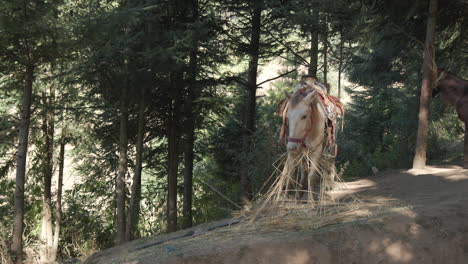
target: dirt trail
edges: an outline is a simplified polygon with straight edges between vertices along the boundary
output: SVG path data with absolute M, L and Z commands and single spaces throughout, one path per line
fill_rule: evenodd
M 356 181 L 347 183 L 347 189 L 335 191 L 336 196 L 352 193 L 362 201 L 362 208 L 369 208 L 376 213 L 372 216 L 341 224 L 337 224 L 314 230 L 262 230 L 257 232 L 245 231 L 241 224 L 232 227 L 222 228 L 191 238 L 182 238 L 143 249 L 136 248 L 168 237 L 180 235 L 188 231 L 182 231 L 174 234 L 138 240 L 94 254 L 85 262 L 89 264 L 120 263 L 135 264 L 156 263 L 299 263 L 424 263 L 468 263 L 468 171 L 456 166 L 439 166 L 422 170 L 400 171 L 391 171 Z

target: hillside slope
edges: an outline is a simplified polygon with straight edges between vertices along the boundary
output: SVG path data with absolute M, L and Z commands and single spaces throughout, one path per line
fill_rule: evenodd
M 121 263 L 131 264 L 162 263 L 325 263 L 468 263 L 468 171 L 456 166 L 444 166 L 415 171 L 393 171 L 348 183 L 346 190 L 337 191 L 338 195 L 351 192 L 361 200 L 360 207 L 375 212 L 358 219 L 313 230 L 304 229 L 300 227 L 287 229 L 273 226 L 256 229 L 249 228 L 248 223 L 241 223 L 228 227 L 219 228 L 205 233 L 199 231 L 217 223 L 194 228 L 195 236 L 177 239 L 145 248 L 141 247 L 166 238 L 185 234 L 187 230 L 168 235 L 138 240 L 94 254 L 85 263 L 90 264 Z

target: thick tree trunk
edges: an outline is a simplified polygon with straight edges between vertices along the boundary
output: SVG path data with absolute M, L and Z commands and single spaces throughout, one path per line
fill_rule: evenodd
M 181 92 L 183 83 L 181 72 L 177 72 L 172 78 L 172 81 L 175 92 L 172 96 L 173 97 L 170 110 L 170 115 L 167 129 L 168 145 L 168 173 L 167 180 L 168 184 L 167 205 L 167 232 L 173 232 L 177 230 L 177 189 L 178 177 L 179 155 L 179 138 L 180 128 L 179 124 L 180 120 L 181 102 Z
M 138 127 L 136 147 L 136 153 L 135 170 L 133 179 L 132 190 L 129 207 L 127 214 L 126 240 L 128 241 L 134 239 L 135 235 L 135 230 L 137 226 L 139 217 L 141 194 L 141 186 L 142 164 L 143 141 L 144 137 L 144 125 L 145 117 L 144 119 L 145 109 L 145 89 L 142 89 L 139 105 L 138 118 Z
M 423 77 L 421 91 L 419 111 L 419 116 L 417 138 L 415 154 L 413 161 L 413 168 L 424 168 L 426 165 L 427 140 L 428 134 L 428 123 L 430 100 L 432 91 L 432 87 L 434 79 L 434 74 L 435 68 L 434 63 L 435 59 L 434 54 L 434 47 L 435 31 L 438 0 L 431 0 L 430 2 L 425 44 L 423 67 Z
M 65 126 L 62 130 L 61 141 L 60 139 L 59 162 L 59 167 L 57 185 L 57 191 L 55 219 L 55 226 L 53 243 L 52 252 L 54 252 L 53 259 L 56 260 L 60 235 L 61 222 L 62 218 L 62 191 L 63 181 L 64 169 L 65 153 L 65 149 L 66 141 L 65 141 L 67 129 Z
M 43 182 L 44 186 L 43 199 L 43 208 L 41 232 L 42 250 L 40 258 L 42 263 L 54 263 L 56 258 L 56 252 L 53 252 L 53 245 L 52 200 L 51 191 L 53 171 L 54 134 L 55 130 L 55 114 L 53 108 L 55 94 L 54 87 L 51 86 L 49 96 L 44 92 L 44 101 L 43 122 L 42 129 L 44 137 L 44 155 L 42 167 L 43 171 Z
M 314 21 L 313 26 L 312 24 L 313 29 L 311 32 L 310 50 L 309 53 L 310 60 L 308 70 L 308 75 L 317 76 L 318 58 L 318 49 L 319 31 L 317 30 L 318 26 L 318 14 L 319 14 L 317 5 L 316 5 L 312 11 L 313 21 Z
M 259 52 L 261 25 L 261 14 L 263 2 L 262 0 L 254 1 L 252 21 L 251 22 L 251 30 L 249 54 L 249 61 L 248 74 L 244 112 L 243 119 L 242 144 L 244 153 L 249 153 L 252 138 L 255 132 L 256 114 L 256 101 L 257 79 Z M 252 180 L 249 172 L 250 162 L 243 157 L 240 172 L 241 196 L 243 200 L 251 200 L 253 196 L 252 189 Z
M 26 68 L 26 76 L 22 99 L 21 117 L 18 137 L 19 139 L 16 168 L 16 181 L 14 205 L 14 217 L 11 252 L 12 250 L 13 259 L 16 264 L 23 264 L 23 257 L 22 253 L 23 249 L 23 243 L 22 236 L 23 232 L 24 204 L 24 192 L 26 169 L 28 143 L 30 119 L 32 96 L 32 89 L 34 74 L 34 66 L 28 65 Z
M 116 236 L 115 241 L 117 245 L 125 242 L 125 210 L 126 186 L 125 181 L 127 170 L 127 159 L 128 137 L 127 133 L 128 125 L 128 103 L 127 101 L 128 89 L 125 84 L 122 88 L 120 98 L 120 128 L 119 151 L 119 165 L 117 178 L 116 185 L 116 194 L 117 198 L 116 209 Z

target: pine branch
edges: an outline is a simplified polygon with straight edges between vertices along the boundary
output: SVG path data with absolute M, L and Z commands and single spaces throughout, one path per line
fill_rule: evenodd
M 392 29 L 396 31 L 397 33 L 401 33 L 406 36 L 410 39 L 421 45 L 423 47 L 424 47 L 424 43 L 423 42 L 419 40 L 415 37 L 406 32 L 403 28 L 392 21 L 390 21 L 389 24 L 391 28 Z
M 266 28 L 265 29 L 268 33 L 275 41 L 279 43 L 283 46 L 295 56 L 302 62 L 304 66 L 309 66 L 309 65 L 308 61 L 298 54 L 290 47 L 284 43 L 272 34 L 270 30 Z
M 292 70 L 287 72 L 279 75 L 275 77 L 268 79 L 258 84 L 257 83 L 257 87 L 261 86 L 263 84 L 277 79 L 287 75 L 291 73 L 296 71 L 296 69 L 294 69 Z

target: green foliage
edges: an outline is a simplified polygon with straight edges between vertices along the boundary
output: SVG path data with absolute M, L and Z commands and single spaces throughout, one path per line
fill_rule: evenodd
M 272 164 L 286 149 L 276 144 L 282 120 L 273 114 L 286 89 L 291 91 L 308 62 L 309 55 L 311 30 L 328 31 L 329 63 L 333 70 L 341 63 L 348 82 L 344 128 L 338 135 L 339 151 L 337 162 L 339 170 L 347 179 L 369 175 L 373 166 L 381 170 L 409 167 L 413 158 L 421 77 L 422 45 L 425 30 L 427 1 L 340 1 L 270 0 L 259 1 L 263 8 L 259 55 L 261 67 L 272 61 L 280 60 L 299 70 L 288 77 L 274 82 L 273 88 L 257 98 L 256 129 L 248 149 L 242 149 L 241 113 L 243 109 L 245 88 L 242 83 L 248 63 L 252 1 L 199 0 L 198 19 L 193 20 L 181 1 L 24 1 L 24 7 L 15 1 L 3 0 L 0 15 L 0 219 L 0 262 L 6 262 L 11 235 L 14 185 L 10 178 L 15 164 L 19 107 L 25 81 L 24 70 L 27 65 L 35 65 L 34 96 L 26 193 L 25 235 L 29 252 L 34 252 L 39 244 L 44 146 L 41 130 L 40 114 L 47 107 L 55 108 L 57 135 L 67 130 L 67 166 L 65 178 L 70 177 L 63 198 L 63 216 L 60 244 L 61 259 L 73 257 L 84 258 L 93 252 L 113 245 L 115 218 L 115 179 L 118 167 L 119 97 L 122 87 L 129 88 L 129 139 L 127 187 L 127 200 L 134 172 L 138 107 L 141 89 L 145 89 L 143 173 L 141 208 L 136 237 L 158 235 L 166 229 L 168 126 L 172 116 L 184 111 L 194 87 L 199 91 L 193 110 L 196 130 L 193 198 L 194 222 L 198 224 L 229 216 L 241 203 L 239 166 L 246 163 L 254 194 L 261 192 L 273 170 Z M 461 1 L 442 2 L 438 19 L 436 56 L 438 64 L 465 77 L 468 63 L 466 53 L 467 19 L 465 6 Z M 437 97 L 432 104 L 429 131 L 429 163 L 457 162 L 461 159 L 463 127 L 452 108 L 445 107 Z M 56 87 L 58 104 L 49 106 L 45 104 L 41 94 L 52 85 Z M 186 135 L 179 133 L 181 161 Z M 187 118 L 182 114 L 177 127 L 182 131 Z M 182 198 L 183 182 L 179 176 L 178 193 Z M 319 58 L 319 78 L 324 55 L 321 50 Z M 196 66 L 190 64 L 195 49 L 197 56 Z M 341 40 L 344 44 L 343 57 L 338 53 Z M 319 11 L 320 20 L 310 16 L 315 11 Z M 182 199 L 178 199 L 178 209 L 181 216 Z M 54 156 L 58 154 L 56 137 Z M 179 166 L 179 175 L 183 170 L 182 161 Z M 337 76 L 333 71 L 327 76 Z

